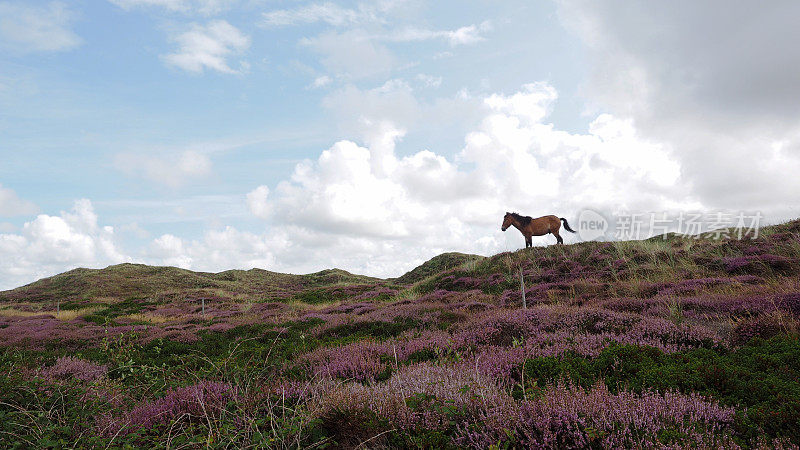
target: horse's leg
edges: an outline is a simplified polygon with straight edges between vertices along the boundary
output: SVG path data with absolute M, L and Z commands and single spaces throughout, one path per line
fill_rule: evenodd
M 563 244 L 563 240 L 560 235 L 559 232 L 561 224 L 560 220 L 556 217 L 555 220 L 551 222 L 551 231 L 550 231 L 557 239 L 557 244 Z
M 532 237 L 530 236 L 525 236 L 526 248 L 531 247 L 532 247 Z

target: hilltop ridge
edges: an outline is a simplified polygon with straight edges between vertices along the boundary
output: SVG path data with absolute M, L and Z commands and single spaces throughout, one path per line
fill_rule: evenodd
M 143 297 L 170 292 L 180 292 L 188 296 L 210 296 L 234 298 L 243 296 L 278 297 L 288 295 L 299 289 L 320 287 L 338 283 L 367 283 L 379 281 L 378 278 L 353 274 L 341 269 L 328 269 L 313 273 L 302 275 L 274 272 L 257 268 L 246 270 L 228 270 L 216 273 L 194 271 L 170 266 L 154 266 L 132 263 L 122 263 L 99 269 L 76 268 L 20 287 L 0 292 L 0 301 L 19 301 L 24 300 L 29 302 L 99 298 L 127 298 L 133 296 Z
M 674 235 L 637 241 L 594 242 L 531 248 L 484 257 L 454 253 L 438 255 L 396 279 L 369 278 L 333 268 L 306 275 L 281 274 L 258 269 L 208 273 L 124 263 L 103 269 L 77 269 L 3 293 L 0 302 L 0 364 L 0 416 L 0 446 L 11 447 L 21 432 L 27 442 L 75 441 L 93 447 L 120 445 L 147 447 L 176 437 L 199 448 L 211 442 L 236 448 L 357 447 L 366 442 L 382 448 L 547 448 L 556 442 L 575 447 L 793 448 L 800 443 L 800 278 L 800 220 L 761 229 L 759 235 L 738 239 Z M 639 417 L 650 418 L 643 429 Z
M 441 253 L 398 277 L 384 279 L 356 274 L 335 268 L 302 275 L 275 272 L 257 268 L 246 270 L 227 270 L 216 273 L 195 271 L 168 266 L 154 266 L 132 263 L 115 264 L 101 269 L 77 268 L 12 289 L 0 292 L 0 301 L 46 302 L 50 301 L 101 298 L 123 299 L 133 297 L 141 298 L 161 294 L 179 294 L 188 297 L 214 297 L 236 299 L 248 297 L 262 300 L 291 298 L 304 291 L 312 291 L 337 285 L 357 284 L 366 285 L 392 286 L 397 289 L 421 283 L 443 273 L 457 272 L 466 265 L 472 267 L 464 272 L 505 272 L 511 256 L 517 265 L 525 265 L 527 260 L 561 254 L 574 262 L 584 259 L 587 250 L 611 245 L 625 261 L 635 263 L 624 268 L 623 273 L 636 273 L 653 278 L 658 272 L 663 277 L 676 276 L 673 271 L 676 255 L 685 263 L 681 277 L 708 275 L 721 268 L 721 275 L 727 275 L 724 258 L 743 258 L 741 264 L 748 265 L 755 271 L 770 269 L 784 272 L 797 264 L 793 259 L 778 255 L 768 261 L 756 255 L 747 255 L 747 250 L 741 247 L 752 240 L 748 238 L 741 240 L 713 240 L 709 232 L 697 236 L 669 233 L 639 241 L 583 242 L 561 247 L 554 245 L 501 253 L 490 257 L 454 252 Z M 784 233 L 800 233 L 800 219 L 781 224 L 769 226 L 760 229 L 761 237 Z M 592 260 L 583 268 L 588 276 L 594 272 L 601 279 L 617 272 L 621 268 L 604 267 L 599 271 L 595 270 L 599 262 Z M 646 248 L 649 256 L 635 256 L 629 260 L 625 258 L 626 249 Z M 658 257 L 670 257 L 672 262 L 668 267 Z M 720 252 L 719 248 L 727 248 L 727 252 Z M 736 230 L 729 230 L 733 236 Z M 739 272 L 747 271 L 739 267 Z

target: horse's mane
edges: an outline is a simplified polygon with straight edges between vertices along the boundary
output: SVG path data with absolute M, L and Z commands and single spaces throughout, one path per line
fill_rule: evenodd
M 516 212 L 512 212 L 511 215 L 523 225 L 527 225 L 531 220 L 533 220 L 531 216 L 522 216 Z

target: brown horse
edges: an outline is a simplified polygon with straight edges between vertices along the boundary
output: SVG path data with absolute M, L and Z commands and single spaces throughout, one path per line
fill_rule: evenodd
M 522 216 L 516 213 L 506 212 L 500 229 L 505 232 L 507 228 L 512 225 L 518 229 L 523 235 L 525 239 L 526 247 L 532 247 L 532 236 L 540 236 L 551 233 L 556 237 L 558 244 L 563 244 L 563 238 L 558 234 L 562 221 L 565 229 L 570 232 L 575 233 L 575 231 L 570 228 L 566 219 L 551 215 L 540 217 L 535 219 L 529 216 Z

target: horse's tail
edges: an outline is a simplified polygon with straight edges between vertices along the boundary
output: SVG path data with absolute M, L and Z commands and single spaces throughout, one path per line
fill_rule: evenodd
M 564 218 L 560 218 L 560 219 L 563 223 L 565 229 L 570 232 L 574 233 L 577 232 L 572 229 L 570 227 L 566 219 Z

